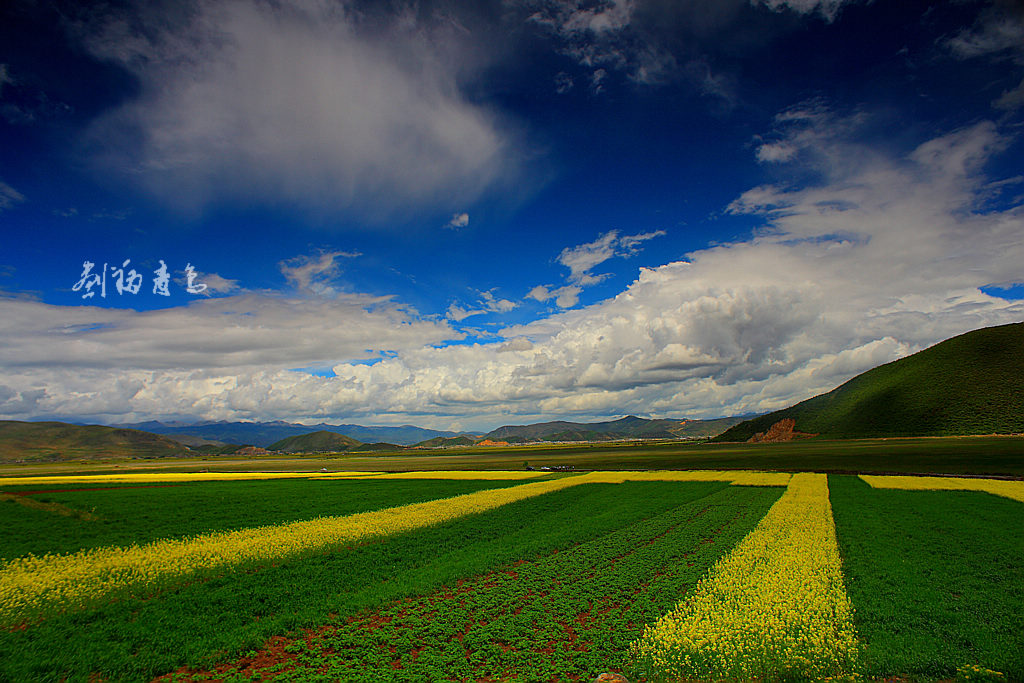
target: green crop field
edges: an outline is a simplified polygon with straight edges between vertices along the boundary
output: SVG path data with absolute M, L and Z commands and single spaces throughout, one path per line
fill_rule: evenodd
M 0 681 L 280 680 L 285 681 L 589 681 L 603 671 L 621 671 L 632 681 L 735 679 L 816 680 L 827 677 L 917 680 L 1024 680 L 1024 482 L 974 479 L 863 479 L 854 475 L 700 472 L 556 474 L 505 479 L 488 473 L 440 472 L 421 478 L 364 476 L 208 481 L 201 475 L 154 475 L 153 481 L 97 477 L 84 483 L 57 478 L 0 482 Z M 908 490 L 886 486 L 976 490 Z
M 209 469 L 225 472 L 266 471 L 319 471 L 322 467 L 334 471 L 509 470 L 522 469 L 524 462 L 534 467 L 567 467 L 582 470 L 689 469 L 740 469 L 843 472 L 959 473 L 1024 476 L 1024 436 L 974 436 L 970 437 L 885 438 L 840 440 L 815 439 L 768 444 L 636 441 L 619 443 L 566 445 L 537 445 L 406 451 L 392 454 L 354 455 L 346 453 L 283 457 L 271 456 L 242 459 L 225 456 L 207 458 L 112 460 L 107 463 L 68 462 L 44 464 L 0 465 L 0 476 L 92 474 L 156 471 L 198 472 Z

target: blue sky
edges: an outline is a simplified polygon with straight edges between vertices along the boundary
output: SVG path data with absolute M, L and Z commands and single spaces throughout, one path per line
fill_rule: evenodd
M 1023 319 L 1024 245 L 1024 11 L 1018 2 L 870 2 L 835 0 L 392 2 L 15 2 L 0 11 L 0 419 L 58 418 L 110 423 L 154 419 L 291 420 L 481 429 L 545 419 L 593 420 L 634 414 L 651 417 L 711 417 L 776 409 L 832 388 L 856 374 L 967 330 Z M 161 260 L 168 269 L 167 296 L 153 291 Z M 77 287 L 87 260 L 102 284 Z

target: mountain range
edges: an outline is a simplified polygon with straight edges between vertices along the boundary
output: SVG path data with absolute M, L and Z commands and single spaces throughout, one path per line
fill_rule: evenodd
M 694 438 L 713 436 L 750 417 L 750 415 L 707 420 L 651 419 L 629 416 L 615 420 L 595 423 L 583 423 L 559 421 L 520 425 L 503 426 L 486 434 L 483 438 L 514 443 L 541 441 L 605 441 L 635 438 L 661 439 Z
M 458 436 L 458 432 L 427 429 L 411 425 L 392 426 L 365 426 L 349 424 L 335 425 L 326 424 L 306 425 L 281 421 L 263 422 L 229 422 L 223 421 L 191 423 L 149 421 L 138 423 L 117 425 L 121 427 L 137 429 L 174 438 L 191 437 L 227 444 L 244 444 L 268 448 L 276 442 L 288 437 L 301 435 L 316 431 L 325 431 L 343 435 L 361 442 L 385 442 L 401 445 L 411 445 L 431 438 Z

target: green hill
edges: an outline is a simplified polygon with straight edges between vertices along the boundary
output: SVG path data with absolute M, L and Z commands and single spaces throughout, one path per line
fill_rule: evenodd
M 594 423 L 580 423 L 561 421 L 538 423 L 527 425 L 507 425 L 487 433 L 484 438 L 513 443 L 545 441 L 598 441 L 623 440 L 635 438 L 657 439 L 689 438 L 715 435 L 740 421 L 744 418 L 726 418 L 710 420 L 647 419 L 634 416 L 628 416 L 616 420 Z
M 859 375 L 832 391 L 779 411 L 746 421 L 722 433 L 713 441 L 745 441 L 787 417 L 794 419 L 798 431 L 833 438 L 1007 434 L 1024 432 L 1024 322 L 973 331 L 950 339 L 905 358 L 878 367 Z
M 191 454 L 189 448 L 166 437 L 138 430 L 96 425 L 76 425 L 58 422 L 34 422 L 0 421 L 0 462 L 49 462 L 66 460 L 137 457 L 150 458 L 179 456 Z
M 344 435 L 322 430 L 284 438 L 269 445 L 269 450 L 290 453 L 339 452 L 348 450 L 361 445 L 360 441 Z
M 418 447 L 431 448 L 440 448 L 458 446 L 470 446 L 474 444 L 477 439 L 464 435 L 453 437 L 436 437 L 414 444 Z

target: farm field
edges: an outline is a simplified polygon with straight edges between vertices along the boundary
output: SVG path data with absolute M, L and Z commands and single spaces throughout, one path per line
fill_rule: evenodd
M 112 459 L 106 462 L 66 462 L 39 464 L 0 465 L 0 476 L 96 474 L 161 471 L 198 472 L 211 469 L 221 472 L 273 471 L 316 472 L 323 468 L 333 471 L 370 472 L 376 471 L 489 470 L 523 470 L 524 461 L 533 466 L 569 467 L 579 470 L 695 469 L 731 469 L 848 472 L 973 474 L 1024 476 L 1024 436 L 974 436 L 964 437 L 892 438 L 834 440 L 812 439 L 770 444 L 671 442 L 632 442 L 589 444 L 554 444 L 405 451 L 370 455 L 324 454 L 285 457 L 274 455 L 243 459 L 226 456 L 179 459 Z
M 621 671 L 634 680 L 716 679 L 813 680 L 850 674 L 923 680 L 989 677 L 1024 681 L 1024 542 L 1018 528 L 1024 517 L 1024 481 L 696 471 L 563 474 L 468 472 L 208 480 L 203 476 L 157 475 L 151 480 L 0 480 L 0 558 L 0 681 L 154 680 L 551 681 L 589 680 L 602 671 Z

